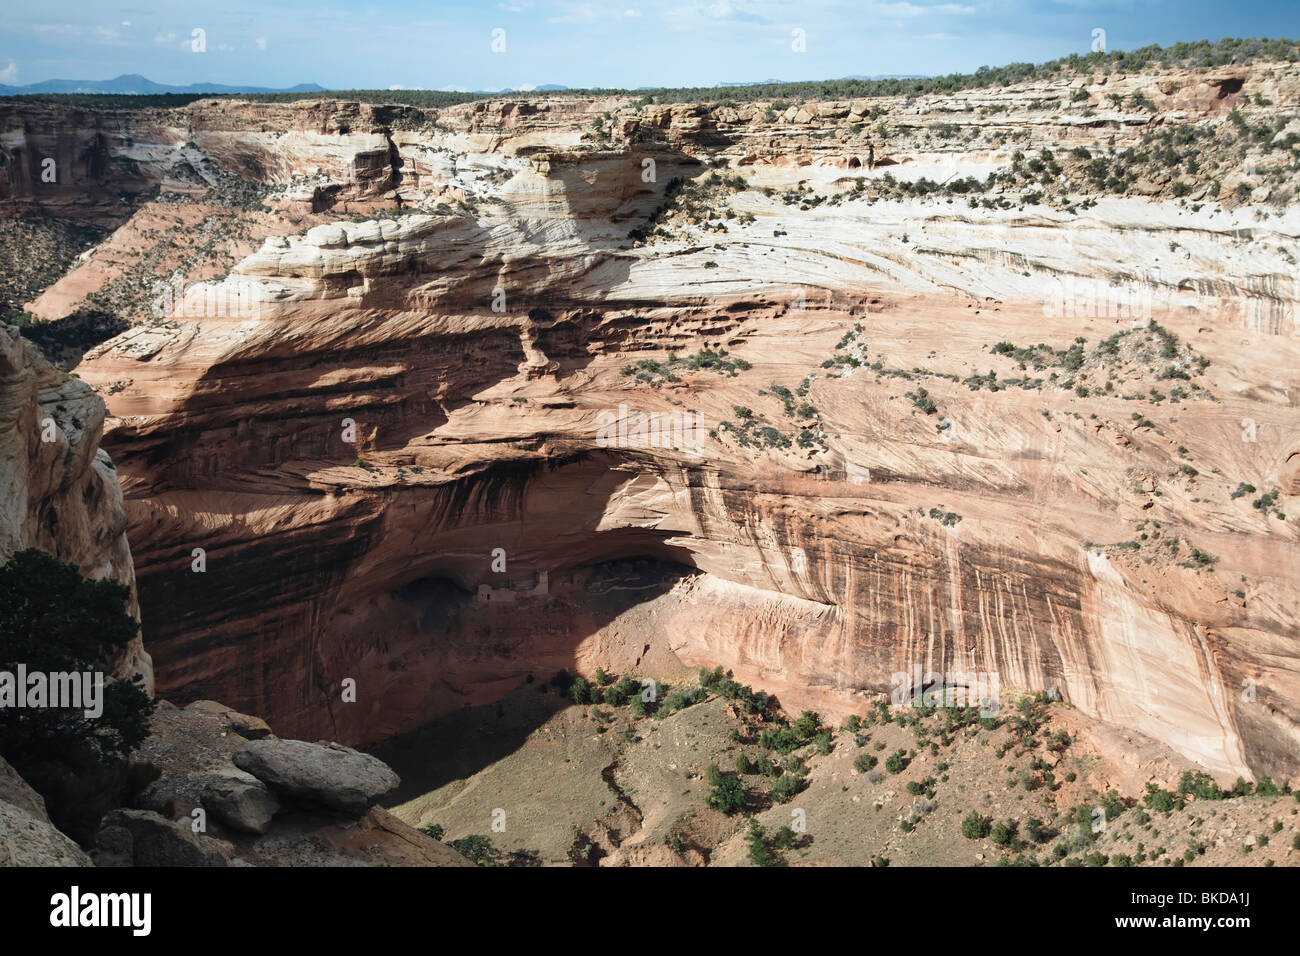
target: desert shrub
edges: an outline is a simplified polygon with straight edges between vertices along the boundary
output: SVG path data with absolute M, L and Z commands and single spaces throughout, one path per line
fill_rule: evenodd
M 485 835 L 471 835 L 451 842 L 450 846 L 459 853 L 477 866 L 486 867 L 501 866 L 501 852 L 494 844 L 491 838 Z
M 1147 784 L 1147 791 L 1143 797 L 1143 803 L 1149 809 L 1159 812 L 1170 812 L 1175 808 L 1176 802 L 1173 796 L 1169 791 L 1161 789 L 1152 784 Z
M 779 803 L 787 803 L 804 788 L 805 782 L 802 778 L 790 773 L 783 773 L 773 785 L 771 793 L 773 799 Z
M 747 846 L 747 854 L 749 862 L 753 865 L 763 867 L 779 866 L 781 862 L 779 855 L 774 851 L 768 840 L 762 827 L 755 821 L 751 819 L 745 839 Z
M 592 698 L 591 687 L 585 678 L 577 677 L 572 683 L 569 688 L 569 697 L 576 704 L 584 705 L 592 702 Z
M 657 717 L 665 717 L 678 710 L 683 709 L 696 703 L 703 698 L 704 693 L 701 689 L 687 688 L 679 688 L 670 692 L 662 702 L 656 714 Z
M 969 839 L 983 839 L 989 835 L 991 828 L 989 821 L 975 810 L 962 820 L 961 831 L 963 836 Z
M 992 826 L 989 835 L 993 842 L 999 846 L 1005 846 L 1010 845 L 1015 838 L 1017 829 L 1017 825 L 1015 821 L 1011 820 L 1000 821 Z
M 1207 800 L 1219 800 L 1224 798 L 1223 791 L 1209 774 L 1202 772 L 1194 772 L 1189 770 L 1183 773 L 1177 792 L 1182 796 L 1193 795 L 1198 799 Z
M 1262 796 L 1276 797 L 1282 795 L 1282 792 L 1271 779 L 1271 777 L 1266 776 L 1261 778 L 1256 787 L 1256 794 Z
M 719 773 L 706 802 L 709 807 L 729 815 L 742 811 L 746 805 L 746 798 L 744 786 L 737 776 L 723 776 Z M 717 771 L 716 766 L 712 766 L 712 770 Z

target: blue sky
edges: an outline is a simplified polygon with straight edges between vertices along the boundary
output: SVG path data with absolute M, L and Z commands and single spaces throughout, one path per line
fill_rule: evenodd
M 341 0 L 235 0 L 117 3 L 100 0 L 62 0 L 57 4 L 9 0 L 0 30 L 0 83 L 25 84 L 47 79 L 105 79 L 123 73 L 139 73 L 162 83 L 208 82 L 281 87 L 311 81 L 332 88 L 523 89 L 552 82 L 569 86 L 676 86 L 765 79 L 819 79 L 852 75 L 945 73 L 1026 60 L 1037 62 L 1090 49 L 1094 28 L 1104 29 L 1109 50 L 1228 36 L 1300 37 L 1300 0 L 950 0 L 463 0 L 360 2 Z M 193 30 L 204 30 L 206 51 L 193 52 Z M 492 52 L 493 30 L 504 30 L 504 52 Z M 803 31 L 805 51 L 795 52 L 795 30 Z

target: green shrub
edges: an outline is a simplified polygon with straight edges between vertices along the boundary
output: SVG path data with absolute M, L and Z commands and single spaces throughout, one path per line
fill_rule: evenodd
M 976 811 L 972 811 L 962 822 L 961 831 L 963 836 L 969 839 L 982 839 L 989 836 L 991 828 L 989 821 Z
M 1142 798 L 1146 807 L 1157 812 L 1170 812 L 1175 808 L 1176 802 L 1173 796 L 1169 791 L 1161 789 L 1152 784 L 1147 784 L 1147 791 Z
M 1008 820 L 1006 821 L 1000 821 L 992 826 L 989 835 L 993 842 L 999 846 L 1006 846 L 1012 843 L 1015 837 L 1017 829 L 1016 821 Z
M 737 776 L 723 776 L 719 774 L 706 802 L 709 807 L 730 815 L 744 810 L 746 805 L 746 796 L 744 787 Z M 712 770 L 717 771 L 716 766 L 712 766 Z
M 1224 798 L 1223 791 L 1209 774 L 1202 772 L 1194 772 L 1189 770 L 1183 774 L 1178 787 L 1178 794 L 1182 796 L 1193 795 L 1202 800 L 1220 800 Z
M 451 842 L 450 846 L 459 853 L 477 866 L 486 867 L 501 866 L 501 852 L 494 844 L 490 837 L 483 835 L 472 835 Z
M 773 799 L 779 803 L 787 803 L 804 788 L 805 782 L 802 778 L 790 773 L 783 773 L 773 785 L 771 793 Z
M 747 853 L 749 862 L 753 865 L 763 867 L 780 866 L 781 860 L 769 843 L 761 826 L 751 818 L 745 840 L 748 848 Z
M 592 697 L 591 688 L 585 678 L 577 677 L 569 687 L 569 697 L 576 704 L 584 705 L 592 702 Z

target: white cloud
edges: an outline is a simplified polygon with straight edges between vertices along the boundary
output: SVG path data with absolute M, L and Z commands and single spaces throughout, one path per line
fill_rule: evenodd
M 920 17 L 934 14 L 953 15 L 973 15 L 976 11 L 975 7 L 953 3 L 945 3 L 932 6 L 920 5 L 901 0 L 897 2 L 872 3 L 870 12 L 875 15 L 893 17 Z
M 603 2 L 584 2 L 572 0 L 561 0 L 557 5 L 557 14 L 547 18 L 548 23 L 593 23 L 605 21 L 613 21 L 641 16 L 639 11 L 626 8 L 620 12 L 616 6 Z
M 77 42 L 105 46 L 121 46 L 127 42 L 120 33 L 118 27 L 92 26 L 81 24 L 51 23 L 51 24 L 34 24 L 31 29 L 40 39 L 55 42 Z
M 177 37 L 174 32 L 171 33 L 154 35 L 153 44 L 162 45 L 170 44 L 176 41 Z
M 10 62 L 7 67 L 0 71 L 0 82 L 11 85 L 16 82 L 18 75 L 18 68 L 15 62 Z
M 608 15 L 608 10 L 597 3 L 561 3 L 559 6 L 560 14 L 546 18 L 551 23 L 591 23 L 603 18 Z
M 661 12 L 661 19 L 671 27 L 680 30 L 710 29 L 722 23 L 768 26 L 779 18 L 789 18 L 799 16 L 804 10 L 797 4 L 766 4 L 757 0 L 693 0 L 689 2 L 668 7 Z
M 262 51 L 266 50 L 267 46 L 267 41 L 265 37 L 257 37 L 255 41 L 257 48 Z

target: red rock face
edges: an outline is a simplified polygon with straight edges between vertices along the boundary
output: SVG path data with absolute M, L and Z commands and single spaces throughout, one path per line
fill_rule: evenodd
M 835 195 L 845 171 L 869 176 L 885 151 L 843 128 L 864 116 L 857 104 L 823 104 L 774 123 L 758 108 L 657 107 L 618 119 L 619 140 L 594 142 L 588 125 L 617 102 L 480 102 L 444 111 L 433 134 L 357 106 L 190 106 L 207 154 L 273 179 L 310 166 L 337 180 L 320 194 L 423 203 L 428 215 L 288 228 L 238 263 L 224 281 L 191 289 L 173 315 L 143 323 L 89 354 L 78 373 L 106 394 L 113 416 L 105 439 L 123 483 L 146 637 L 164 697 L 211 698 L 266 718 L 279 735 L 373 743 L 562 668 L 670 675 L 685 667 L 721 665 L 794 708 L 842 718 L 921 675 L 995 675 L 1004 691 L 1053 691 L 1089 714 L 1156 739 L 1221 775 L 1293 775 L 1298 767 L 1297 550 L 1293 525 L 1229 495 L 1239 481 L 1293 495 L 1295 321 L 1247 327 L 1239 308 L 1282 263 L 1280 251 L 1237 252 L 1238 219 L 1132 198 L 1088 215 L 973 209 L 939 201 L 794 203 L 778 197 L 804 179 Z M 1193 397 L 1173 402 L 1161 367 L 1096 351 L 1133 322 L 1104 309 L 1052 309 L 1063 276 L 1091 283 L 1140 274 L 1156 286 L 1161 325 L 1211 360 Z M 707 178 L 706 161 L 746 176 L 730 217 L 701 207 L 670 236 L 628 239 L 663 204 L 671 177 Z M 1085 371 L 1022 369 L 993 344 L 1068 346 L 1084 338 Z M 1184 82 L 1159 93 L 1209 117 L 1223 107 Z M 991 146 L 975 157 L 932 157 L 908 147 L 905 163 L 1002 162 Z M 744 364 L 662 367 L 705 349 Z M 1187 252 L 1174 279 L 1153 270 L 1172 242 Z M 674 427 L 639 440 L 636 416 L 654 413 Z M 432 208 L 457 196 L 492 196 L 457 214 Z M 248 288 L 253 306 L 219 313 L 201 302 L 233 301 Z M 1042 89 L 987 93 L 1022 107 Z M 1113 133 L 1074 126 L 1068 135 L 1094 144 Z M 1290 73 L 1270 91 L 1284 106 L 1295 93 Z M 1023 124 L 1050 143 L 1061 131 Z
M 124 419 L 111 436 L 123 470 L 147 631 L 165 696 L 215 697 L 261 713 L 283 733 L 374 743 L 456 706 L 489 701 L 531 673 L 723 665 L 786 703 L 841 717 L 896 689 L 899 673 L 993 673 L 1004 688 L 1053 690 L 1090 713 L 1134 725 L 1226 774 L 1250 760 L 1284 768 L 1285 753 L 1266 749 L 1284 723 L 1285 705 L 1250 739 L 1252 709 L 1217 691 L 1261 672 L 1248 647 L 1284 622 L 1225 601 L 1201 574 L 1176 566 L 1156 571 L 1084 550 L 1080 541 L 1105 537 L 1124 496 L 1131 443 L 1099 443 L 1089 428 L 1048 442 L 1051 459 L 992 449 L 993 468 L 976 440 L 955 450 L 933 440 L 889 401 L 887 384 L 860 394 L 828 381 L 812 391 L 827 424 L 876 436 L 877 448 L 775 460 L 712 441 L 699 459 L 668 448 L 602 448 L 593 439 L 595 410 L 631 400 L 671 408 L 665 397 L 626 391 L 620 368 L 630 346 L 618 319 L 595 325 L 567 312 L 551 327 L 483 328 L 476 335 L 400 336 L 382 352 L 325 333 L 333 348 L 271 368 L 265 360 L 197 362 L 210 370 L 173 412 Z M 716 422 L 784 372 L 782 356 L 807 334 L 768 308 L 751 315 L 716 309 L 678 321 L 675 335 L 690 334 L 752 357 L 753 369 L 733 383 L 697 373 L 676 394 Z M 1235 544 L 1231 534 L 1213 537 L 1213 552 L 1263 580 L 1265 563 L 1295 561 L 1283 542 L 1261 538 Z M 1032 435 L 1039 399 L 1016 396 L 1001 405 L 997 443 L 1015 444 Z M 612 605 L 600 588 L 610 562 L 642 560 L 651 583 L 634 573 Z M 899 319 L 918 337 L 936 310 L 913 304 Z M 530 378 L 524 341 L 548 359 L 549 374 Z M 963 517 L 953 528 L 928 517 L 932 501 Z M 852 319 L 828 313 L 824 350 Z M 503 604 L 480 600 L 477 589 L 521 589 Z M 989 427 L 990 408 L 945 406 Z M 870 481 L 849 478 L 849 459 L 869 463 Z M 345 417 L 359 424 L 356 446 L 341 441 Z M 197 546 L 207 553 L 206 572 L 193 573 L 190 554 Z M 550 580 L 545 595 L 530 591 L 543 571 Z M 507 556 L 506 572 L 492 570 L 497 548 Z M 1188 429 L 1211 422 L 1188 409 Z M 357 688 L 356 703 L 342 699 L 348 680 Z M 113 360 L 109 348 L 86 367 Z
M 0 512 L 0 563 L 25 548 L 37 548 L 76 565 L 89 579 L 115 579 L 132 589 L 127 612 L 138 617 L 133 564 L 126 534 L 127 519 L 113 463 L 100 446 L 104 417 L 104 403 L 89 387 L 52 367 L 34 346 L 11 327 L 0 325 L 0 460 L 7 464 L 0 473 L 4 505 Z M 152 689 L 152 664 L 138 636 L 131 642 L 115 670 L 119 677 L 138 673 Z

